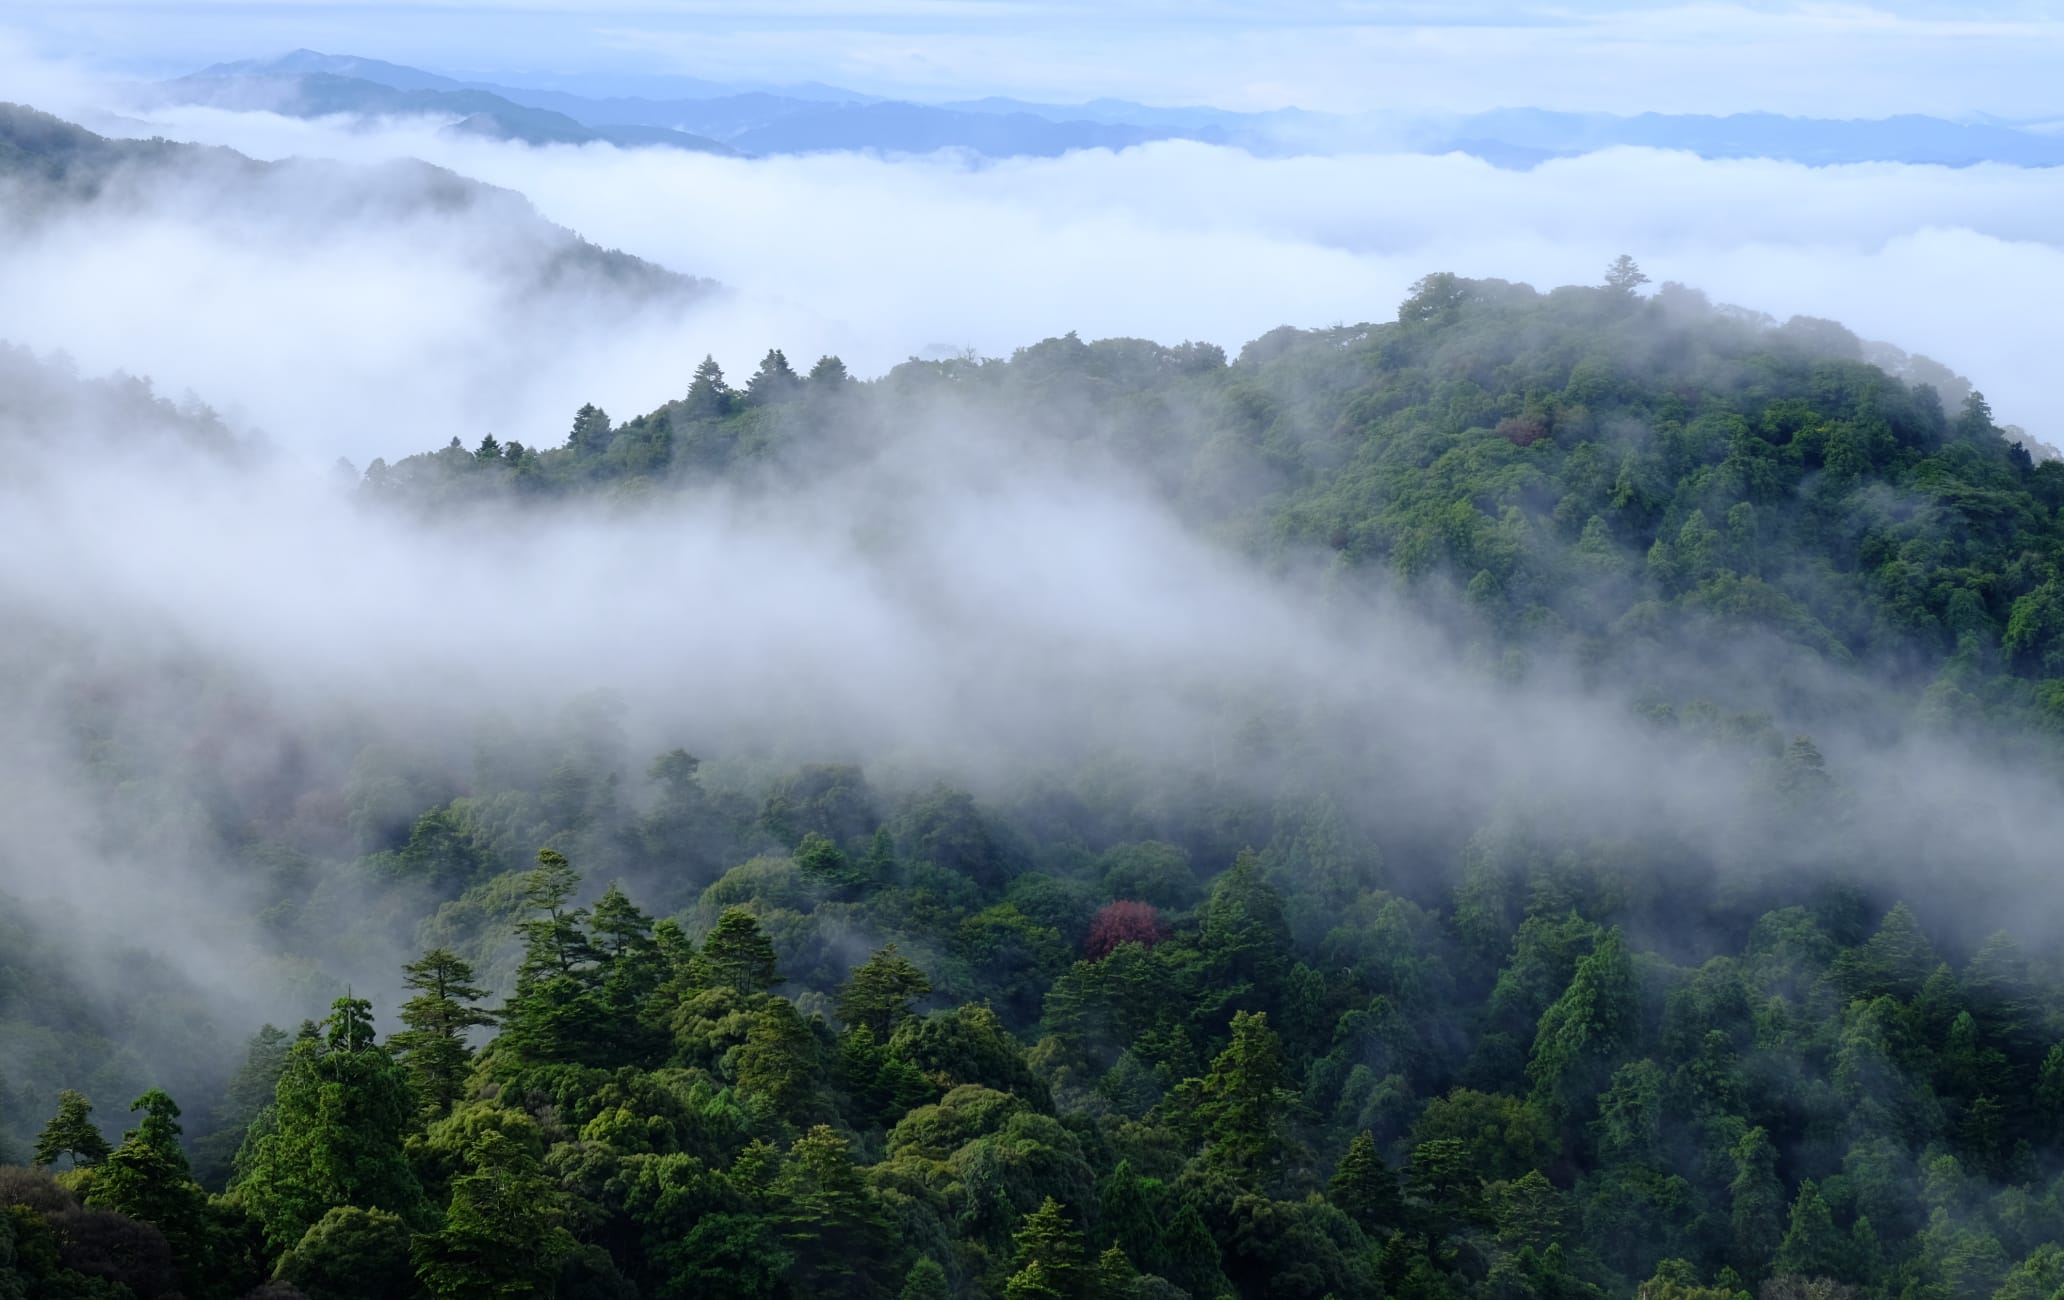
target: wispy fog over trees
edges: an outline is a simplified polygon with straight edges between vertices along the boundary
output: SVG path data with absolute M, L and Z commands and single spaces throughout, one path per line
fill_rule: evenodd
M 1813 319 L 1774 323 L 1620 261 L 1595 285 L 1551 289 L 1434 273 L 1384 323 L 1272 332 L 1241 347 L 1053 337 L 999 359 L 914 360 L 874 380 L 774 349 L 745 375 L 683 355 L 675 401 L 628 416 L 594 393 L 546 447 L 453 427 L 421 453 L 306 486 L 200 408 L 0 352 L 0 448 L 40 486 L 9 488 L 8 546 L 43 540 L 50 563 L 3 579 L 10 681 L 0 769 L 25 794 L 0 857 L 0 1236 L 0 1296 L 212 1297 L 837 1296 L 1110 1300 L 2048 1297 L 2064 1279 L 2064 999 L 2054 867 L 2064 706 L 2064 473 L 1951 372 Z

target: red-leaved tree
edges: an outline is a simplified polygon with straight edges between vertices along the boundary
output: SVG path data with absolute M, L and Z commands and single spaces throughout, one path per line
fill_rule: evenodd
M 1094 919 L 1085 944 L 1086 955 L 1092 960 L 1102 960 L 1121 943 L 1137 942 L 1150 947 L 1167 937 L 1168 931 L 1151 904 L 1139 901 L 1119 900 L 1108 904 L 1100 910 Z

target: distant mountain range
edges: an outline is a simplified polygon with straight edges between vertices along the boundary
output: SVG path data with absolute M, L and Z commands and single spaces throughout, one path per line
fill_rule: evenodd
M 776 87 L 734 85 L 686 78 L 642 79 L 622 84 L 645 93 L 615 93 L 594 78 L 540 88 L 461 80 L 379 60 L 301 50 L 277 58 L 224 63 L 146 89 L 145 102 L 267 109 L 301 117 L 419 115 L 446 118 L 451 130 L 537 144 L 600 142 L 734 155 L 770 155 L 844 151 L 919 153 L 958 148 L 987 158 L 1055 156 L 1080 149 L 1118 149 L 1160 140 L 1194 140 L 1274 156 L 1390 151 L 1467 154 L 1514 169 L 1621 145 L 1681 150 L 1709 158 L 1764 158 L 1815 165 L 1879 161 L 1964 166 L 1990 162 L 2031 168 L 2064 165 L 2064 134 L 1996 120 L 1962 121 L 1915 115 L 1870 120 L 1801 118 L 1773 114 L 1617 116 L 1516 108 L 1463 116 L 1333 115 L 1294 109 L 1249 114 L 1202 107 L 1159 107 L 1108 99 L 1068 106 L 992 97 L 937 105 L 888 100 L 817 83 Z
M 542 217 L 523 195 L 411 159 L 363 165 L 301 159 L 264 163 L 228 149 L 152 139 L 112 139 L 27 107 L 0 102 L 0 214 L 30 230 L 40 222 L 65 220 L 77 206 L 113 196 L 131 207 L 161 206 L 168 202 L 205 205 L 196 215 L 238 221 L 277 221 L 340 230 L 425 216 L 470 224 L 480 233 L 475 245 L 517 295 L 568 293 L 617 305 L 690 303 L 721 290 L 715 282 L 682 274 L 619 251 L 603 248 Z

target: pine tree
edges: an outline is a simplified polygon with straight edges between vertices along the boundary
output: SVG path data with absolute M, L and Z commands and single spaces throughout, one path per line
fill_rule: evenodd
M 842 360 L 834 355 L 824 355 L 819 358 L 809 371 L 808 380 L 812 387 L 834 390 L 842 387 L 849 377 L 848 371 Z
M 888 1228 L 853 1158 L 848 1140 L 825 1125 L 817 1125 L 796 1140 L 773 1188 L 783 1235 L 796 1254 L 795 1277 L 805 1294 L 865 1294 L 873 1285 L 867 1276 Z
M 391 1036 L 388 1045 L 402 1060 L 423 1119 L 435 1119 L 447 1114 L 461 1094 L 473 1056 L 465 1037 L 470 1029 L 495 1024 L 495 1016 L 473 1005 L 486 995 L 486 990 L 473 985 L 474 973 L 470 965 L 447 950 L 435 947 L 404 967 L 404 986 L 418 992 L 399 1008 L 399 1017 L 407 1028 Z
M 1177 1093 L 1191 1104 L 1205 1140 L 1208 1160 L 1245 1173 L 1262 1173 L 1276 1166 L 1287 1152 L 1279 1130 L 1293 1102 L 1278 1036 L 1269 1028 L 1266 1012 L 1237 1012 L 1231 1023 L 1231 1043 L 1215 1060 L 1205 1078 L 1186 1080 Z
M 748 382 L 745 393 L 746 404 L 753 406 L 764 406 L 787 400 L 800 390 L 802 381 L 792 368 L 781 349 L 770 349 Z
M 61 1157 L 69 1155 L 74 1166 L 89 1167 L 104 1161 L 113 1149 L 90 1119 L 92 1106 L 83 1094 L 70 1088 L 60 1091 L 58 1110 L 40 1133 L 32 1160 L 37 1167 L 50 1167 Z
M 751 912 L 741 907 L 732 907 L 724 911 L 696 957 L 705 979 L 711 985 L 730 987 L 743 994 L 765 991 L 782 982 L 776 970 L 776 959 L 772 944 Z
M 577 457 L 586 458 L 597 456 L 606 451 L 613 436 L 611 421 L 606 412 L 591 404 L 584 404 L 577 413 L 570 432 L 568 445 Z
M 777 1114 L 788 1115 L 809 1095 L 816 1073 L 816 1040 L 791 1001 L 776 996 L 753 1014 L 736 1059 L 736 1079 L 742 1091 L 764 1096 L 774 1103 Z
M 1605 277 L 1605 283 L 1608 288 L 1631 297 L 1640 286 L 1649 282 L 1649 277 L 1643 273 L 1632 257 L 1622 253 L 1609 265 Z
M 1778 1249 L 1775 1262 L 1776 1272 L 1813 1277 L 1838 1277 L 1843 1275 L 1850 1244 L 1835 1227 L 1830 1209 L 1813 1180 L 1804 1180 L 1792 1208 L 1789 1227 Z
M 1090 1279 L 1085 1263 L 1081 1236 L 1056 1200 L 1048 1195 L 1037 1209 L 1026 1217 L 1014 1235 L 1015 1249 L 1013 1265 L 1019 1276 L 1033 1271 L 1040 1283 L 1064 1300 L 1075 1300 L 1083 1294 Z
M 579 1059 L 594 1033 L 595 1008 L 587 996 L 600 984 L 603 971 L 585 930 L 588 910 L 571 906 L 580 878 L 565 857 L 554 849 L 539 849 L 536 866 L 525 878 L 525 902 L 532 915 L 515 926 L 525 945 L 514 989 L 498 1016 L 504 1028 L 491 1051 L 496 1062 L 561 1062 Z
M 730 414 L 736 403 L 736 395 L 726 382 L 722 369 L 712 356 L 707 356 L 698 366 L 683 404 L 689 418 L 715 420 Z
M 855 969 L 838 994 L 837 1016 L 850 1027 L 866 1026 L 878 1041 L 886 1041 L 900 1022 L 910 1014 L 910 1003 L 931 993 L 931 984 L 921 970 L 898 953 L 896 944 L 891 943 L 873 953 L 868 960 Z
M 1403 1203 L 1396 1175 L 1383 1160 L 1370 1131 L 1366 1129 L 1352 1139 L 1328 1186 L 1328 1196 L 1332 1203 L 1368 1231 L 1377 1232 L 1399 1225 Z
M 131 1110 L 145 1113 L 141 1121 L 95 1170 L 85 1202 L 87 1209 L 110 1211 L 155 1226 L 170 1247 L 184 1287 L 190 1294 L 206 1294 L 219 1279 L 211 1277 L 206 1193 L 194 1180 L 180 1140 L 179 1108 L 163 1090 L 150 1089 L 132 1104 Z
M 1099 1257 L 1094 1272 L 1091 1293 L 1094 1300 L 1130 1300 L 1138 1281 L 1138 1272 L 1123 1251 L 1115 1246 L 1107 1248 Z
M 904 1284 L 899 1294 L 899 1300 L 952 1300 L 952 1291 L 944 1270 L 930 1255 L 923 1255 L 915 1261 L 906 1275 Z
M 1732 1263 L 1742 1276 L 1753 1281 L 1764 1276 L 1783 1238 L 1780 1219 L 1783 1209 L 1782 1188 L 1775 1174 L 1776 1153 L 1764 1128 L 1751 1128 L 1732 1149 L 1737 1174 L 1729 1186 L 1731 1205 Z

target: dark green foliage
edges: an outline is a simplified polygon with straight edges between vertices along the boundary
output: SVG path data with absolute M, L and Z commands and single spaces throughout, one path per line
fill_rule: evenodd
M 1119 752 L 956 784 L 892 783 L 895 766 L 667 750 L 645 768 L 600 705 L 536 734 L 482 728 L 472 772 L 350 739 L 349 777 L 285 814 L 256 795 L 205 802 L 266 874 L 265 932 L 329 970 L 422 927 L 396 1034 L 377 1047 L 368 1006 L 350 999 L 300 1042 L 274 1029 L 207 1068 L 229 1088 L 192 1094 L 197 1168 L 220 1166 L 223 1134 L 249 1128 L 229 1195 L 211 1201 L 188 1173 L 165 1098 L 114 1153 L 94 1146 L 85 1099 L 133 1096 L 140 1067 L 41 970 L 59 963 L 0 906 L 0 1130 L 20 1151 L 65 1086 L 40 1163 L 63 1163 L 86 1208 L 48 1178 L 0 1179 L 0 1251 L 42 1296 L 98 1296 L 87 1276 L 197 1300 L 271 1271 L 309 1295 L 876 1298 L 1686 1300 L 2048 1300 L 2064 1280 L 2064 989 L 2043 930 L 1986 939 L 1957 903 L 1968 858 L 1874 834 L 1855 737 L 1985 739 L 2037 781 L 2055 775 L 2064 711 L 2064 471 L 2017 458 L 1977 396 L 1910 386 L 1863 363 L 1858 341 L 1825 321 L 1765 328 L 1717 311 L 1621 262 L 1601 287 L 1554 291 L 1429 275 L 1390 324 L 1269 334 L 1241 351 L 1057 338 L 1004 361 L 916 362 L 866 383 L 828 357 L 801 380 L 777 350 L 738 393 L 707 360 L 685 399 L 620 425 L 586 406 L 564 448 L 450 447 L 367 478 L 381 500 L 446 504 L 518 493 L 676 508 L 669 491 L 751 474 L 783 487 L 876 452 L 923 415 L 992 416 L 1032 448 L 1141 475 L 1175 515 L 1284 572 L 1318 557 L 1340 605 L 1390 599 L 1432 619 L 1438 650 L 1485 672 L 1482 708 L 1504 708 L 1503 684 L 1607 685 L 1585 708 L 1639 701 L 1631 745 L 1712 788 L 1727 824 L 1710 837 L 1629 809 L 1571 807 L 1563 774 L 1428 788 L 1433 759 L 1266 697 L 1212 702 L 1165 755 Z M 1088 944 L 1114 904 L 1152 924 Z M 361 921 L 336 920 L 345 880 L 372 895 Z
M 90 1166 L 106 1160 L 112 1149 L 90 1118 L 92 1108 L 85 1095 L 67 1088 L 60 1095 L 58 1109 L 36 1140 L 34 1163 L 45 1168 L 68 1156 L 73 1165 Z
M 418 1111 L 402 1067 L 374 1042 L 369 1003 L 359 999 L 339 998 L 320 1035 L 301 1039 L 292 1049 L 278 1084 L 274 1103 L 253 1125 L 246 1147 L 239 1155 L 235 1190 L 264 1228 L 265 1237 L 276 1251 L 292 1246 L 329 1210 L 343 1206 L 388 1210 L 414 1223 L 425 1216 L 424 1195 L 402 1149 Z
M 327 1211 L 279 1261 L 275 1276 L 313 1300 L 407 1300 L 415 1293 L 416 1279 L 411 1257 L 411 1233 L 402 1219 L 392 1213 L 346 1206 Z
M 893 942 L 877 951 L 853 971 L 839 994 L 837 1006 L 839 1017 L 850 1027 L 865 1027 L 879 1040 L 886 1040 L 909 1013 L 911 1003 L 926 996 L 932 988 L 922 971 L 899 954 Z
M 472 1005 L 487 995 L 487 990 L 474 986 L 472 966 L 445 949 L 432 949 L 404 968 L 404 985 L 416 993 L 400 1007 L 399 1015 L 406 1029 L 389 1037 L 388 1046 L 401 1059 L 418 1104 L 426 1120 L 442 1117 L 460 1096 L 473 1054 L 465 1038 L 470 1030 L 494 1024 L 496 1017 Z
M 502 1133 L 489 1130 L 466 1151 L 467 1172 L 455 1179 L 441 1228 L 416 1240 L 413 1259 L 424 1290 L 438 1300 L 498 1300 L 504 1297 L 549 1294 L 562 1262 L 575 1252 L 575 1240 L 560 1223 L 556 1191 L 529 1152 Z

